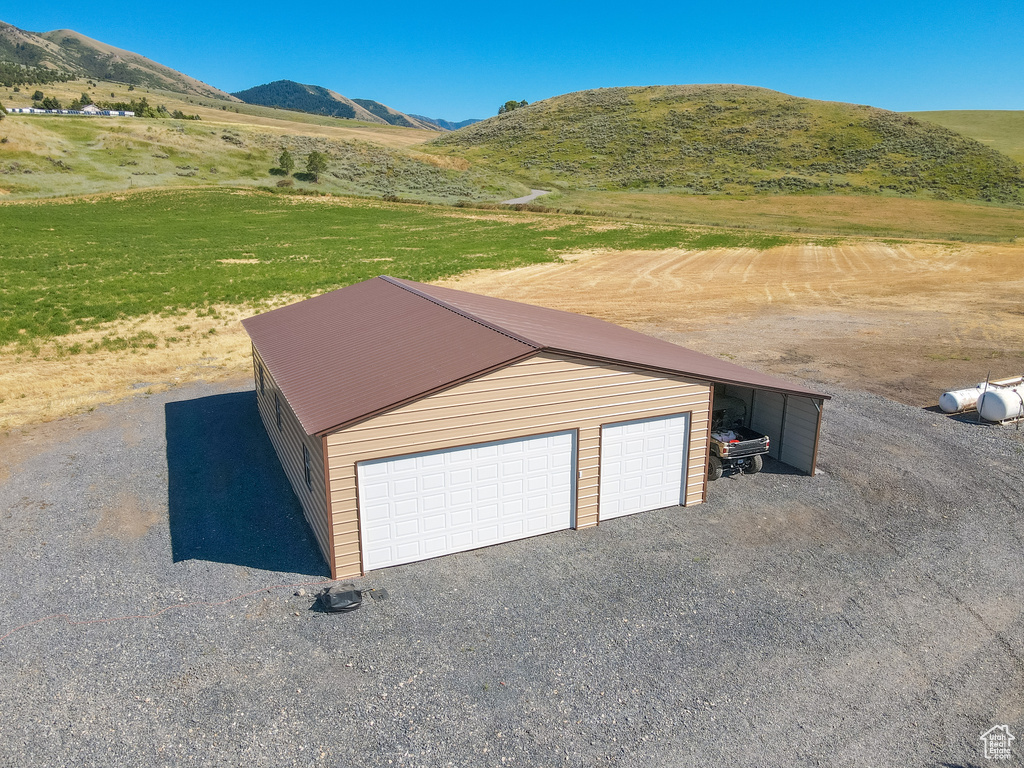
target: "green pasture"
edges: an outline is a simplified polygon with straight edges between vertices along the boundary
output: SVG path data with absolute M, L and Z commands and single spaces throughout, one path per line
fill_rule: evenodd
M 219 188 L 144 192 L 125 196 L 7 205 L 0 208 L 0 345 L 20 342 L 26 346 L 119 319 L 211 309 L 224 304 L 258 308 L 275 297 L 314 295 L 382 274 L 426 282 L 472 269 L 507 268 L 559 260 L 566 252 L 597 247 L 644 249 L 741 246 L 767 248 L 790 241 L 785 236 L 713 232 L 662 225 L 622 224 L 615 229 L 594 228 L 595 220 L 584 217 L 477 211 L 342 198 L 308 197 Z
M 911 112 L 907 114 L 945 127 L 972 138 L 1006 155 L 1019 163 L 1024 163 L 1024 110 L 953 110 L 949 111 L 935 111 Z

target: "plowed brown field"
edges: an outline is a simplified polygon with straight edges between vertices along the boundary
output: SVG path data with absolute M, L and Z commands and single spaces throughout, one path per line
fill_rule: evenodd
M 511 271 L 470 273 L 447 282 L 451 287 L 591 315 L 629 326 L 698 350 L 781 375 L 871 391 L 912 404 L 932 405 L 944 390 L 984 380 L 989 372 L 997 379 L 1024 372 L 1024 246 L 915 243 L 893 245 L 871 240 L 832 246 L 790 245 L 764 251 L 746 249 L 586 252 L 572 256 L 566 263 L 540 265 Z

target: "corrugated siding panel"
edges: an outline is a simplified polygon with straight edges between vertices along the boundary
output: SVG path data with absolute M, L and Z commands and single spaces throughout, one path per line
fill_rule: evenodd
M 257 402 L 263 424 L 296 496 L 324 557 L 331 563 L 330 534 L 328 520 L 323 462 L 323 449 L 321 439 L 307 435 L 254 347 L 253 356 L 255 371 Z M 311 487 L 306 485 L 304 458 L 302 448 L 304 443 L 309 452 L 311 461 Z M 277 426 L 275 394 L 281 399 L 281 428 Z M 261 367 L 263 372 L 262 388 L 260 373 Z
M 542 354 L 327 436 L 337 578 L 358 575 L 359 542 L 356 497 L 355 462 L 577 428 L 578 432 L 577 528 L 597 524 L 600 426 L 608 423 L 683 412 L 691 412 L 690 467 L 700 465 L 696 478 L 691 470 L 687 485 L 687 504 L 699 503 L 702 499 L 710 386 L 681 377 L 665 376 L 610 364 L 596 364 L 562 355 Z M 342 571 L 342 562 L 352 571 Z
M 751 419 L 751 429 L 766 435 L 770 438 L 770 450 L 769 455 L 779 459 L 780 439 L 782 432 L 782 425 L 784 406 L 784 396 L 778 393 L 764 390 L 758 390 L 755 395 Z
M 817 437 L 819 411 L 814 399 L 790 395 L 786 412 L 786 419 L 780 458 L 785 463 L 809 473 L 813 473 L 813 467 Z

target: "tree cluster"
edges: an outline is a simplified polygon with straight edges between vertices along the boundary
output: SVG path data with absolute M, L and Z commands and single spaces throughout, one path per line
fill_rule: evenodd
M 331 158 L 328 154 L 314 150 L 306 156 L 305 173 L 296 173 L 295 177 L 318 184 L 320 175 L 326 171 Z M 271 175 L 290 176 L 296 167 L 296 161 L 288 149 L 284 148 L 278 158 L 278 167 L 270 170 Z
M 528 106 L 528 102 L 524 100 L 520 101 L 511 100 L 506 102 L 498 109 L 498 114 L 504 114 L 513 111 L 522 107 Z

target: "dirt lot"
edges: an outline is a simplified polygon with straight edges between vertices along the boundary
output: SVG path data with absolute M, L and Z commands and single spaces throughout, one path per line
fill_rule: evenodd
M 771 461 L 759 476 L 723 478 L 712 486 L 707 504 L 624 517 L 585 531 L 568 531 L 376 572 L 357 582 L 361 589 L 386 589 L 389 597 L 342 616 L 313 611 L 311 594 L 327 574 L 256 414 L 250 382 L 233 385 L 193 383 L 2 437 L 0 631 L 0 765 L 21 768 L 60 766 L 565 766 L 974 766 L 984 764 L 980 734 L 999 723 L 1024 731 L 1024 582 L 1020 501 L 1024 478 L 1024 433 L 945 417 L 872 395 L 836 389 L 826 410 L 819 476 L 809 479 Z
M 984 381 L 990 370 L 994 379 L 1024 373 L 1024 247 L 1013 245 L 976 245 L 863 241 L 830 246 L 793 245 L 762 251 L 748 249 L 587 252 L 570 257 L 570 263 L 541 265 L 513 271 L 471 273 L 448 282 L 455 288 L 587 314 L 620 323 L 694 349 L 782 375 L 875 392 L 913 405 L 933 405 L 945 390 Z

